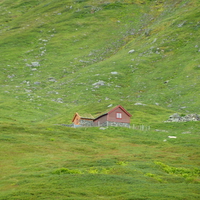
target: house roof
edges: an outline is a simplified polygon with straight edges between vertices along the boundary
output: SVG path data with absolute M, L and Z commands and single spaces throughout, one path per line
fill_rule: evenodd
M 108 112 L 108 114 L 112 113 L 114 111 L 119 108 L 125 112 L 129 117 L 133 116 L 120 105 L 117 106 L 113 108 L 113 109 Z
M 94 121 L 108 114 L 109 113 L 106 113 L 102 114 L 95 118 Z
M 90 114 L 86 114 L 88 113 L 82 114 L 80 114 L 76 112 L 72 120 L 72 123 L 74 121 L 76 116 L 78 115 L 81 119 L 92 119 L 93 121 L 94 117 Z
M 117 106 L 116 106 L 107 112 L 100 115 L 93 120 L 96 120 L 106 115 L 111 113 L 117 109 L 119 108 L 125 112 L 129 117 L 131 117 L 133 116 L 120 105 L 119 105 Z

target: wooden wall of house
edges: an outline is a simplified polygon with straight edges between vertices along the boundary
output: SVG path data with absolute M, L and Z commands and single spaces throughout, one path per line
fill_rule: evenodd
M 107 121 L 107 115 L 105 115 L 101 117 L 94 121 L 94 125 L 97 126 L 98 126 L 103 123 Z
M 116 122 L 125 123 L 130 123 L 130 118 L 122 109 L 118 108 L 112 112 L 108 114 L 108 121 Z M 122 118 L 120 119 L 116 117 L 117 113 L 121 113 L 122 114 Z
M 74 120 L 74 124 L 77 125 L 81 124 L 80 123 L 80 116 L 78 115 L 76 115 Z

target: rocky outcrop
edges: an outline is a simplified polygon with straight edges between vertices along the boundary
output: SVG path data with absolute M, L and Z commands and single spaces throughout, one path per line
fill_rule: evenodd
M 200 116 L 197 114 L 189 114 L 184 116 L 180 116 L 180 115 L 176 113 L 172 115 L 171 115 L 167 121 L 164 122 L 181 122 L 196 121 L 200 121 Z

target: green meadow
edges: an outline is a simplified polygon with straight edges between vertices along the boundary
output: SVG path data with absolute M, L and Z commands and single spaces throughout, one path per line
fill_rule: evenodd
M 169 0 L 165 1 L 141 0 L 51 0 L 33 0 L 21 1 L 1 0 L 0 5 L 0 128 L 0 200 L 81 199 L 145 200 L 149 199 L 168 200 L 187 200 L 200 199 L 200 142 L 199 121 L 165 123 L 171 114 L 177 113 L 181 116 L 200 113 L 200 0 Z M 102 129 L 95 127 L 74 129 L 61 125 L 70 124 L 75 112 L 90 114 L 96 116 L 108 110 L 110 106 L 122 105 L 132 115 L 131 122 L 131 128 L 109 127 Z M 143 132 L 139 127 L 144 126 Z
M 199 178 L 200 174 L 199 163 L 199 123 L 193 122 L 184 124 L 166 124 L 163 131 L 157 127 L 149 131 L 143 131 L 126 128 L 114 127 L 109 127 L 103 130 L 98 127 L 90 128 L 81 128 L 75 129 L 54 125 L 40 124 L 31 126 L 14 124 L 1 124 L 0 146 L 1 150 L 0 181 L 1 192 L 0 199 L 110 199 L 195 199 L 199 199 Z M 177 137 L 175 138 L 168 138 L 169 134 Z

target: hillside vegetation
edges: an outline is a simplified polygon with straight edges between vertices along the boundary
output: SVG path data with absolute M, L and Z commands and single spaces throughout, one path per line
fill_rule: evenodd
M 200 0 L 102 0 L 98 1 L 92 0 L 15 0 L 0 0 L 0 68 L 1 72 L 0 109 L 0 200 L 80 199 L 155 200 L 187 200 L 200 199 L 199 138 L 199 121 L 193 122 L 163 123 L 174 113 L 178 113 L 181 117 L 193 113 L 200 114 Z M 131 128 L 109 127 L 102 129 L 98 127 L 76 129 L 66 127 L 59 124 L 70 124 L 75 111 L 96 116 L 117 105 L 121 105 L 132 115 L 131 122 Z M 141 125 L 145 127 L 144 132 L 138 129 Z
M 2 120 L 11 121 L 38 121 L 45 120 L 64 123 L 69 122 L 74 112 L 80 110 L 93 114 L 101 113 L 111 104 L 116 105 L 121 104 L 138 118 L 144 117 L 146 121 L 162 121 L 168 117 L 170 113 L 199 113 L 199 74 L 200 44 L 199 23 L 200 17 L 198 0 L 186 1 L 132 1 L 128 0 L 120 1 L 94 1 L 90 0 L 64 1 L 18 1 L 14 2 L 7 0 L 0 3 L 1 18 L 0 40 L 1 62 L 1 106 Z M 135 102 L 146 104 L 146 108 L 136 108 Z M 104 81 L 104 85 L 94 86 L 98 81 Z M 132 54 L 128 52 L 134 50 Z M 113 74 L 110 72 L 118 72 Z
M 199 123 L 193 122 L 189 122 L 185 124 L 170 124 L 166 125 L 164 130 L 152 130 L 147 132 L 125 128 L 110 127 L 104 130 L 97 128 L 99 127 L 74 129 L 60 126 L 50 126 L 44 125 L 33 126 L 10 124 L 1 124 L 0 129 L 0 158 L 1 162 L 0 167 L 0 200 L 11 200 L 66 199 L 75 200 L 90 199 L 129 200 L 127 199 L 140 200 L 197 200 L 200 196 L 200 171 L 199 167 L 200 163 L 199 154 Z M 168 138 L 172 135 L 178 138 Z

